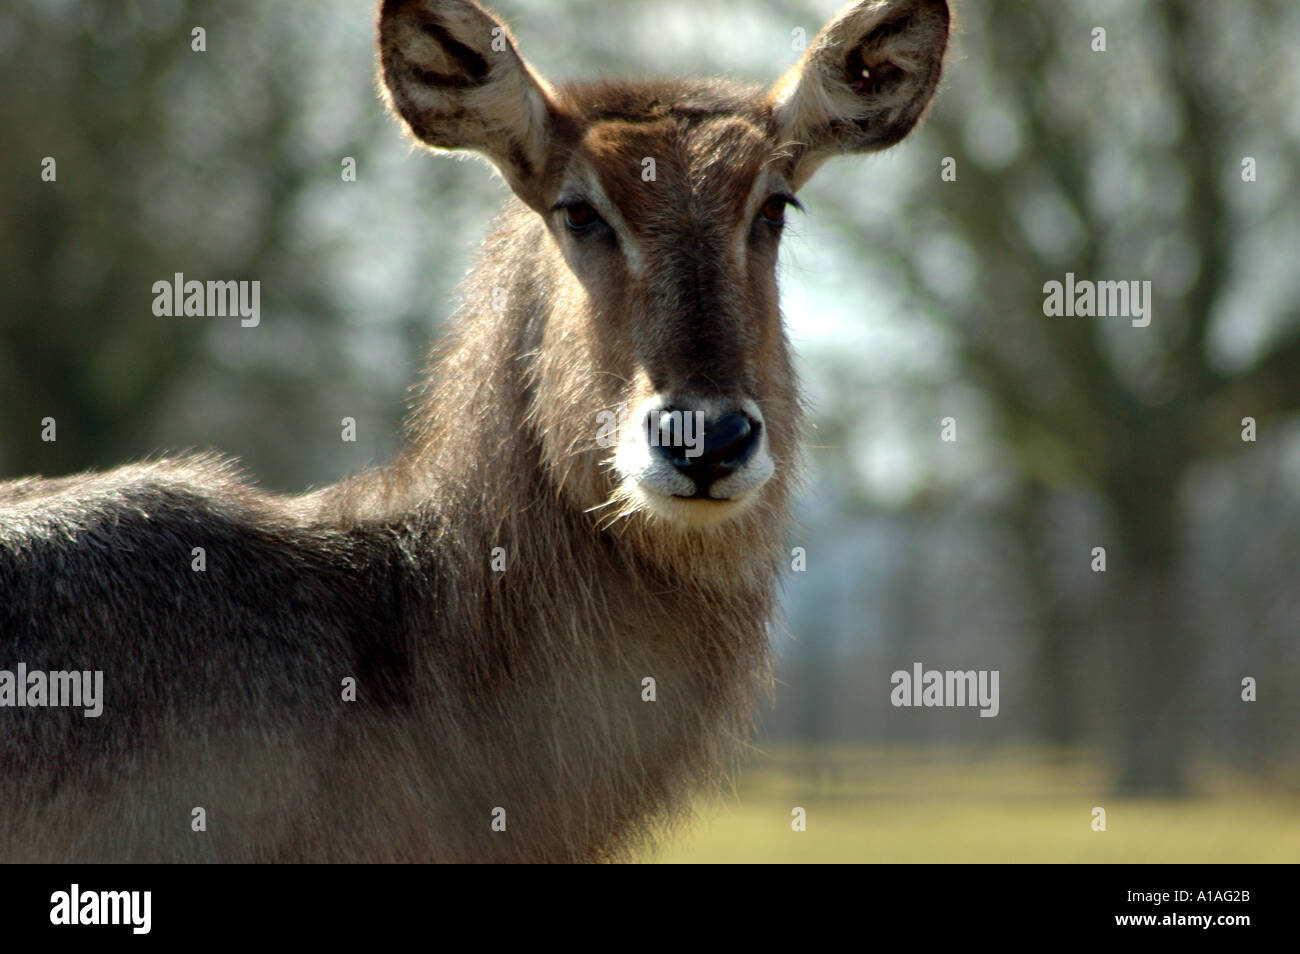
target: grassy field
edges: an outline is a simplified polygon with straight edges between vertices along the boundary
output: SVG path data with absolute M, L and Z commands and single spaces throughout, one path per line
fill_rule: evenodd
M 1109 795 L 1109 779 L 1099 760 L 1029 749 L 947 752 L 930 749 L 840 748 L 812 750 L 775 749 L 753 759 L 733 790 L 713 804 L 700 804 L 696 821 L 643 860 L 668 863 L 759 862 L 1056 862 L 1121 863 L 1300 862 L 1300 796 L 1211 766 L 1197 771 L 1197 795 L 1175 800 L 1114 798 Z M 806 832 L 792 831 L 792 809 L 798 805 L 806 810 Z M 1106 832 L 1092 831 L 1093 807 L 1106 809 Z

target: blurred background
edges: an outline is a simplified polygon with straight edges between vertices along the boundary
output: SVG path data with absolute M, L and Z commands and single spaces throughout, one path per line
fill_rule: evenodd
M 892 152 L 828 163 L 807 188 L 782 250 L 783 303 L 811 402 L 810 476 L 792 545 L 805 548 L 806 568 L 786 581 L 776 701 L 736 786 L 648 857 L 666 860 L 1300 861 L 1300 57 L 1300 7 L 1291 0 L 1031 0 L 965 2 L 944 86 L 926 126 Z M 413 151 L 381 109 L 373 79 L 373 4 L 360 0 L 17 0 L 0 8 L 0 479 L 116 465 L 163 449 L 216 448 L 239 457 L 264 485 L 288 491 L 327 483 L 394 452 L 410 385 L 505 187 L 483 166 Z M 525 54 L 548 77 L 720 73 L 765 85 L 786 69 L 838 5 L 836 0 L 498 0 Z M 890 673 L 924 667 L 1000 671 L 1000 715 L 980 719 L 972 709 L 891 707 Z M 154 317 L 152 284 L 188 277 L 261 280 L 261 322 Z M 1151 281 L 1153 322 L 1043 316 L 1043 284 L 1076 278 Z M 340 417 L 358 420 L 357 443 L 339 441 Z M 57 419 L 57 442 L 39 439 L 44 417 Z M 807 832 L 792 831 L 792 808 L 806 808 Z M 1107 831 L 1092 831 L 1095 807 L 1107 809 Z M 941 440 L 942 419 L 955 419 L 956 441 Z M 1257 680 L 1257 701 L 1242 700 L 1246 678 Z

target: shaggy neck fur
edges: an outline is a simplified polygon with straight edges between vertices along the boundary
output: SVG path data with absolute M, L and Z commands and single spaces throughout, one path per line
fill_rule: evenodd
M 436 778 L 454 819 L 486 820 L 494 807 L 506 808 L 510 834 L 486 842 L 504 858 L 592 859 L 608 856 L 652 833 L 655 823 L 672 818 L 698 784 L 718 778 L 748 734 L 756 696 L 770 684 L 767 632 L 785 535 L 787 476 L 772 480 L 763 500 L 733 522 L 714 528 L 679 530 L 634 514 L 611 520 L 585 506 L 578 490 L 601 486 L 604 450 L 567 439 L 562 457 L 552 451 L 556 431 L 594 432 L 597 404 L 583 403 L 592 373 L 580 354 L 540 356 L 548 318 L 563 296 L 564 264 L 538 217 L 513 201 L 482 248 L 479 263 L 464 283 L 461 310 L 421 389 L 409 447 L 391 469 L 353 480 L 321 495 L 325 519 L 350 532 L 410 534 L 419 610 L 411 615 L 416 654 L 435 677 L 424 703 L 436 734 L 457 764 Z M 506 289 L 506 313 L 493 310 L 496 288 Z M 642 699 L 646 678 L 655 680 L 655 702 Z M 505 571 L 492 568 L 496 547 L 504 551 Z

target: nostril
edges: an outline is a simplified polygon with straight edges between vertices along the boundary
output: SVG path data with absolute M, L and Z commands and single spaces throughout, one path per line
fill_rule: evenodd
M 685 467 L 699 454 L 703 444 L 703 415 L 699 412 L 694 412 L 667 406 L 647 415 L 645 425 L 648 443 L 672 460 L 675 466 Z
M 756 420 L 747 419 L 750 426 L 747 436 L 740 449 L 736 460 L 736 464 L 741 463 L 749 458 L 760 443 L 760 436 L 762 428 L 762 423 Z
M 713 465 L 727 469 L 733 469 L 741 464 L 748 455 L 757 440 L 759 422 L 751 422 L 747 417 L 737 414 L 730 414 L 721 418 L 706 431 L 705 446 L 705 456 L 711 457 Z

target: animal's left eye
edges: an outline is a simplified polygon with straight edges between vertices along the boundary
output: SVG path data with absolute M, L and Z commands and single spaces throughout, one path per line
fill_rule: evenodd
M 768 224 L 774 226 L 782 226 L 785 222 L 785 213 L 787 206 L 793 205 L 797 208 L 800 207 L 797 201 L 792 196 L 785 194 L 774 194 L 765 201 L 760 210 L 759 217 Z
M 553 209 L 563 212 L 566 226 L 573 232 L 585 232 L 594 230 L 606 224 L 590 203 L 578 199 L 558 203 Z

